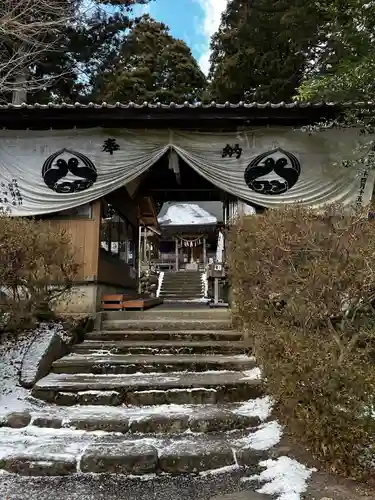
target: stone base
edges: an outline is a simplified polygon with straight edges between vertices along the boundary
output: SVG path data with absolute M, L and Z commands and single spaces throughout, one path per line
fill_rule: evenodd
M 199 264 L 197 263 L 186 263 L 185 266 L 185 270 L 188 271 L 198 271 L 199 269 Z
M 75 285 L 73 288 L 72 293 L 68 299 L 61 300 L 55 303 L 54 309 L 57 313 L 68 314 L 94 314 L 101 310 L 101 303 L 103 295 L 114 294 L 134 294 L 136 290 L 117 286 L 113 286 L 96 283 L 84 283 L 86 284 Z

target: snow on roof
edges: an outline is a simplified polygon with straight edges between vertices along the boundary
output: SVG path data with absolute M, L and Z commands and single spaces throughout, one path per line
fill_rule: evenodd
M 197 204 L 191 203 L 180 203 L 169 206 L 164 216 L 158 218 L 160 226 L 204 225 L 209 225 L 216 224 L 218 221 L 216 217 L 205 210 Z

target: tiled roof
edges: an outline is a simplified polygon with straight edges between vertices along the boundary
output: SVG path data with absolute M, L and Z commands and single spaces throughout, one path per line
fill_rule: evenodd
M 319 102 L 315 103 L 309 102 L 297 102 L 285 103 L 287 102 L 273 103 L 269 102 L 263 103 L 256 102 L 248 103 L 242 101 L 236 104 L 227 102 L 223 104 L 212 102 L 207 104 L 199 103 L 193 103 L 186 102 L 182 104 L 178 104 L 171 102 L 170 104 L 152 103 L 145 102 L 141 104 L 137 104 L 132 102 L 126 103 L 117 102 L 113 105 L 105 102 L 99 103 L 92 103 L 84 104 L 77 102 L 73 104 L 65 103 L 58 104 L 54 103 L 42 104 L 37 103 L 33 104 L 29 104 L 25 103 L 19 104 L 8 103 L 0 105 L 0 110 L 33 109 L 120 109 L 214 109 L 212 108 L 221 109 L 227 108 L 232 110 L 241 108 L 250 109 L 287 109 L 300 108 L 298 109 L 313 108 L 340 107 L 374 105 L 375 103 L 371 102 L 348 102 L 344 103 L 334 102 Z

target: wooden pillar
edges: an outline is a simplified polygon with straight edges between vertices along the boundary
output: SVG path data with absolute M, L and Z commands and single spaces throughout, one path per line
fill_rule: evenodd
M 143 243 L 143 261 L 145 265 L 147 262 L 147 229 L 145 225 L 143 228 L 143 234 L 144 238 Z
M 141 283 L 140 279 L 141 273 L 141 258 L 142 246 L 141 248 L 142 242 L 142 227 L 139 223 L 138 228 L 138 243 L 137 262 L 137 271 L 138 277 L 137 275 L 138 285 L 138 292 L 140 295 L 141 291 Z
M 214 303 L 217 304 L 218 304 L 219 300 L 219 280 L 218 278 L 214 278 Z
M 178 239 L 179 238 L 175 237 L 175 270 L 178 271 L 179 269 L 179 254 L 178 243 Z
M 206 265 L 206 236 L 204 236 L 203 239 L 203 263 L 205 267 Z

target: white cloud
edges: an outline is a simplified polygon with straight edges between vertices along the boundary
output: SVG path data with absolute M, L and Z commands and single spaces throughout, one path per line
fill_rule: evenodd
M 221 15 L 224 11 L 227 5 L 228 0 L 198 0 L 198 2 L 202 8 L 204 17 L 200 25 L 200 28 L 206 40 L 204 49 L 199 59 L 199 63 L 202 70 L 205 74 L 208 74 L 210 63 L 209 65 L 210 51 L 210 44 L 211 36 L 216 32 L 219 27 L 221 19 Z

